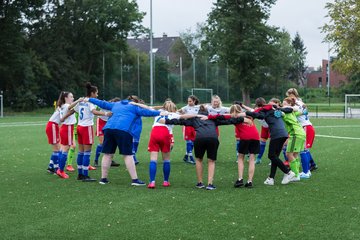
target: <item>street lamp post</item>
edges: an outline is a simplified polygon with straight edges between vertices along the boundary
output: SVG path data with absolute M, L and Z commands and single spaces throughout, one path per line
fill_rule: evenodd
M 153 105 L 154 101 L 153 97 L 153 93 L 154 89 L 153 88 L 153 39 L 152 18 L 152 0 L 150 0 L 150 37 L 149 35 L 150 39 L 150 105 Z

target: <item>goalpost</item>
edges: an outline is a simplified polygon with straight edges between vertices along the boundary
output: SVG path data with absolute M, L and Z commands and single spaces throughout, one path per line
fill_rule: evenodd
M 211 102 L 211 98 L 213 95 L 213 89 L 201 88 L 192 88 L 191 91 L 191 95 L 195 95 L 199 99 L 200 103 L 209 103 Z
M 0 95 L 0 117 L 3 118 L 3 95 Z
M 360 94 L 345 94 L 345 110 L 344 117 L 347 118 L 360 118 Z

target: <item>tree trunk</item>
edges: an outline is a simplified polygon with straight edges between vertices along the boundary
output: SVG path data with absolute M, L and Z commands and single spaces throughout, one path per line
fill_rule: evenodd
M 242 91 L 243 103 L 248 106 L 250 106 L 250 91 L 247 89 L 243 88 Z

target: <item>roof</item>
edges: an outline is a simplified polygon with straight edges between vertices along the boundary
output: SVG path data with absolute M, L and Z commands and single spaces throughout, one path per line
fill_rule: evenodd
M 153 38 L 153 46 L 154 52 L 156 48 L 157 50 L 155 54 L 164 57 L 168 57 L 171 50 L 176 41 L 180 39 L 180 37 L 169 37 L 165 35 L 163 37 L 157 38 Z M 138 50 L 147 54 L 150 52 L 150 39 L 146 38 L 147 39 L 143 38 L 144 39 L 127 39 L 127 41 L 128 45 Z

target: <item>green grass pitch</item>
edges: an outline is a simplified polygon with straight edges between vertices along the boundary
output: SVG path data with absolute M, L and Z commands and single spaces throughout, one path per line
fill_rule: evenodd
M 49 116 L 37 117 L 11 117 L 0 119 L 0 186 L 1 204 L 0 233 L 1 239 L 360 239 L 360 209 L 359 172 L 360 120 L 328 120 L 314 119 L 313 122 L 317 132 L 320 136 L 316 138 L 312 153 L 320 168 L 310 179 L 284 186 L 280 184 L 282 173 L 278 170 L 275 187 L 265 186 L 263 182 L 269 173 L 268 161 L 265 154 L 262 164 L 256 166 L 253 189 L 234 189 L 233 184 L 237 177 L 237 166 L 235 162 L 235 143 L 233 126 L 224 126 L 220 128 L 220 144 L 214 184 L 218 187 L 215 191 L 210 191 L 195 189 L 196 179 L 194 166 L 183 163 L 182 159 L 185 149 L 180 127 L 174 127 L 175 145 L 171 159 L 172 163 L 170 180 L 172 185 L 169 189 L 160 186 L 153 190 L 142 187 L 132 187 L 122 159 L 117 155 L 115 160 L 121 163 L 120 168 L 112 168 L 109 175 L 110 184 L 104 186 L 97 183 L 85 183 L 76 181 L 76 173 L 70 173 L 70 178 L 66 180 L 50 175 L 46 171 L 51 149 L 47 142 L 44 128 Z M 152 119 L 143 119 L 144 125 L 138 155 L 140 162 L 137 168 L 140 179 L 148 181 L 148 171 L 149 155 L 146 150 Z M 160 160 L 158 165 L 157 184 L 162 182 L 162 165 Z M 100 178 L 100 170 L 90 172 L 91 177 Z

